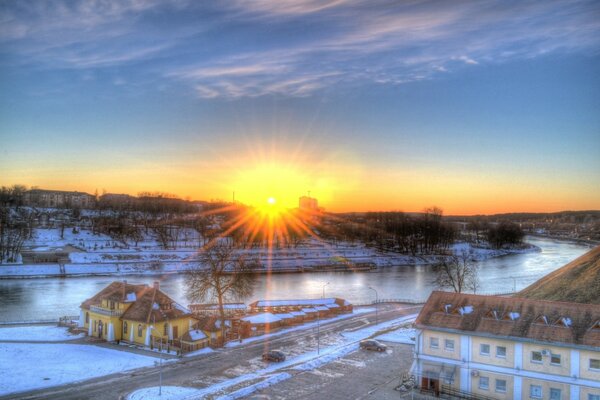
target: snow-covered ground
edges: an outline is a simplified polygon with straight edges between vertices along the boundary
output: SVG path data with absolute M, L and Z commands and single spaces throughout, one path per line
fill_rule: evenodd
M 182 234 L 185 239 L 180 239 L 172 249 L 164 250 L 149 233 L 136 245 L 131 244 L 125 245 L 104 234 L 94 234 L 89 230 L 81 229 L 76 233 L 69 229 L 65 229 L 61 238 L 60 228 L 53 229 L 36 229 L 33 238 L 25 243 L 24 248 L 37 251 L 46 251 L 71 245 L 80 250 L 69 253 L 70 262 L 64 265 L 64 272 L 67 276 L 84 275 L 120 275 L 145 273 L 153 274 L 183 271 L 198 266 L 198 234 L 191 230 L 187 230 Z M 341 258 L 356 263 L 373 263 L 378 266 L 419 265 L 436 263 L 446 256 L 440 255 L 424 255 L 414 256 L 389 252 L 382 252 L 362 244 L 342 243 L 333 246 L 317 240 L 311 239 L 295 248 L 281 248 L 269 253 L 267 249 L 250 249 L 244 251 L 259 258 L 265 266 L 270 256 L 269 264 L 273 269 L 294 270 L 300 266 L 308 268 L 329 264 Z M 0 266 L 0 276 L 10 277 L 33 276 L 55 276 L 63 274 L 58 264 L 29 264 L 18 263 Z M 457 243 L 450 247 L 454 253 L 459 254 L 466 251 L 478 260 L 515 253 L 539 251 L 535 246 L 511 249 L 492 249 L 474 246 L 467 243 Z
M 68 332 L 67 327 L 47 326 L 19 326 L 15 327 L 0 327 L 0 341 L 22 342 L 27 341 L 52 342 L 53 341 L 63 341 L 72 340 L 84 337 L 83 334 L 74 335 Z
M 369 327 L 342 333 L 343 339 L 337 344 L 321 348 L 319 351 L 314 350 L 289 358 L 282 362 L 271 364 L 264 368 L 213 384 L 201 389 L 197 389 L 193 392 L 185 391 L 178 397 L 170 397 L 170 400 L 183 400 L 200 399 L 210 395 L 220 395 L 219 399 L 228 400 L 247 396 L 256 391 L 290 378 L 291 374 L 277 371 L 289 368 L 301 371 L 310 371 L 341 358 L 357 350 L 359 341 L 371 337 L 381 331 L 388 330 L 394 327 L 404 325 L 415 320 L 417 313 L 407 316 L 388 321 Z M 151 393 L 157 393 L 157 388 L 144 388 L 129 395 L 128 400 L 139 399 L 138 393 L 145 395 L 144 400 L 161 399 L 157 396 L 150 397 Z M 230 393 L 225 393 L 225 390 L 243 385 L 246 382 L 253 382 L 249 385 L 238 389 Z M 186 389 L 195 390 L 190 388 L 180 388 Z
M 416 336 L 416 330 L 413 328 L 400 327 L 400 328 L 394 330 L 378 336 L 377 335 L 376 339 L 384 341 L 414 345 Z
M 158 358 L 148 357 L 127 352 L 109 349 L 91 345 L 59 344 L 4 343 L 0 343 L 0 386 L 0 395 L 48 387 L 75 382 L 110 374 L 143 367 L 152 366 Z
M 248 338 L 241 341 L 236 341 L 228 342 L 224 347 L 235 347 L 240 345 L 257 341 L 263 340 L 267 338 L 279 336 L 287 334 L 291 332 L 313 328 L 317 327 L 319 324 L 321 325 L 332 322 L 342 320 L 359 314 L 376 311 L 374 308 L 360 308 L 355 310 L 350 314 L 344 314 L 337 316 L 333 318 L 325 319 L 321 319 L 320 321 L 316 321 L 289 328 L 283 329 L 275 332 L 271 332 L 267 334 Z

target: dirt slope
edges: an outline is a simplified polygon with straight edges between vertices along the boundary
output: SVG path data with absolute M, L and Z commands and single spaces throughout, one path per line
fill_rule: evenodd
M 535 299 L 574 302 L 583 303 L 600 304 L 600 246 L 598 246 L 566 265 L 542 278 L 517 294 L 518 297 L 523 297 Z

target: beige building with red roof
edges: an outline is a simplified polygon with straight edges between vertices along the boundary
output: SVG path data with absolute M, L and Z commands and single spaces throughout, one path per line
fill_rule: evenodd
M 444 292 L 433 292 L 418 316 L 416 323 L 418 330 L 415 347 L 415 359 L 412 370 L 421 389 L 439 395 L 444 393 L 469 394 L 482 399 L 503 399 L 600 400 L 600 306 L 596 305 L 526 299 L 509 297 L 475 295 Z
M 191 312 L 186 308 L 180 305 L 160 290 L 158 281 L 152 287 L 144 284 L 129 284 L 125 281 L 112 283 L 94 296 L 81 304 L 81 311 L 80 324 L 88 330 L 88 335 L 96 337 L 109 341 L 125 341 L 144 346 L 156 346 L 161 343 L 180 347 L 180 341 L 185 336 L 189 345 L 198 348 L 208 344 L 208 339 L 198 334 L 186 335 L 196 321 Z M 203 343 L 190 343 L 191 338 L 197 338 Z

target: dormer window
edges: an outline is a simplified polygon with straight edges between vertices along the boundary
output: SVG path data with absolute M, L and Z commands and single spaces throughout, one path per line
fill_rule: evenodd
M 568 328 L 572 326 L 572 320 L 568 317 L 562 317 L 554 323 L 556 324 L 554 325 L 562 326 Z
M 595 330 L 596 330 L 600 331 L 600 320 L 599 320 L 595 322 L 590 329 Z
M 450 313 L 451 307 L 452 309 L 452 304 L 447 304 L 443 306 L 443 310 L 446 314 Z
M 506 315 L 505 319 L 513 321 L 517 320 L 520 316 L 521 315 L 517 312 L 510 312 Z
M 548 319 L 545 315 L 540 315 L 535 321 L 536 324 L 550 325 Z
M 474 309 L 473 306 L 469 305 L 465 305 L 467 306 L 460 307 L 459 306 L 458 311 L 460 315 L 464 315 L 472 313 Z

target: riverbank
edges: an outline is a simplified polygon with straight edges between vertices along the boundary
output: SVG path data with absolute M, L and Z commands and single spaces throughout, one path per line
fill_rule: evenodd
M 133 252 L 92 253 L 84 252 L 70 253 L 71 263 L 24 264 L 10 264 L 0 265 L 0 279 L 52 278 L 59 277 L 110 276 L 145 275 L 151 276 L 182 273 L 199 267 L 200 263 L 196 252 L 184 251 L 162 251 L 150 252 L 146 250 L 137 253 Z M 263 260 L 262 268 L 256 270 L 256 274 L 289 273 L 344 272 L 368 272 L 378 268 L 402 266 L 430 265 L 440 262 L 449 255 L 420 255 L 414 256 L 390 252 L 384 252 L 364 246 L 350 245 L 339 245 L 335 247 L 320 246 L 275 250 L 271 256 L 260 249 L 247 250 L 249 254 Z M 477 261 L 514 254 L 519 254 L 542 251 L 539 247 L 531 244 L 517 248 L 497 249 L 475 246 L 468 243 L 455 243 L 450 249 L 453 254 L 467 253 L 473 259 Z

